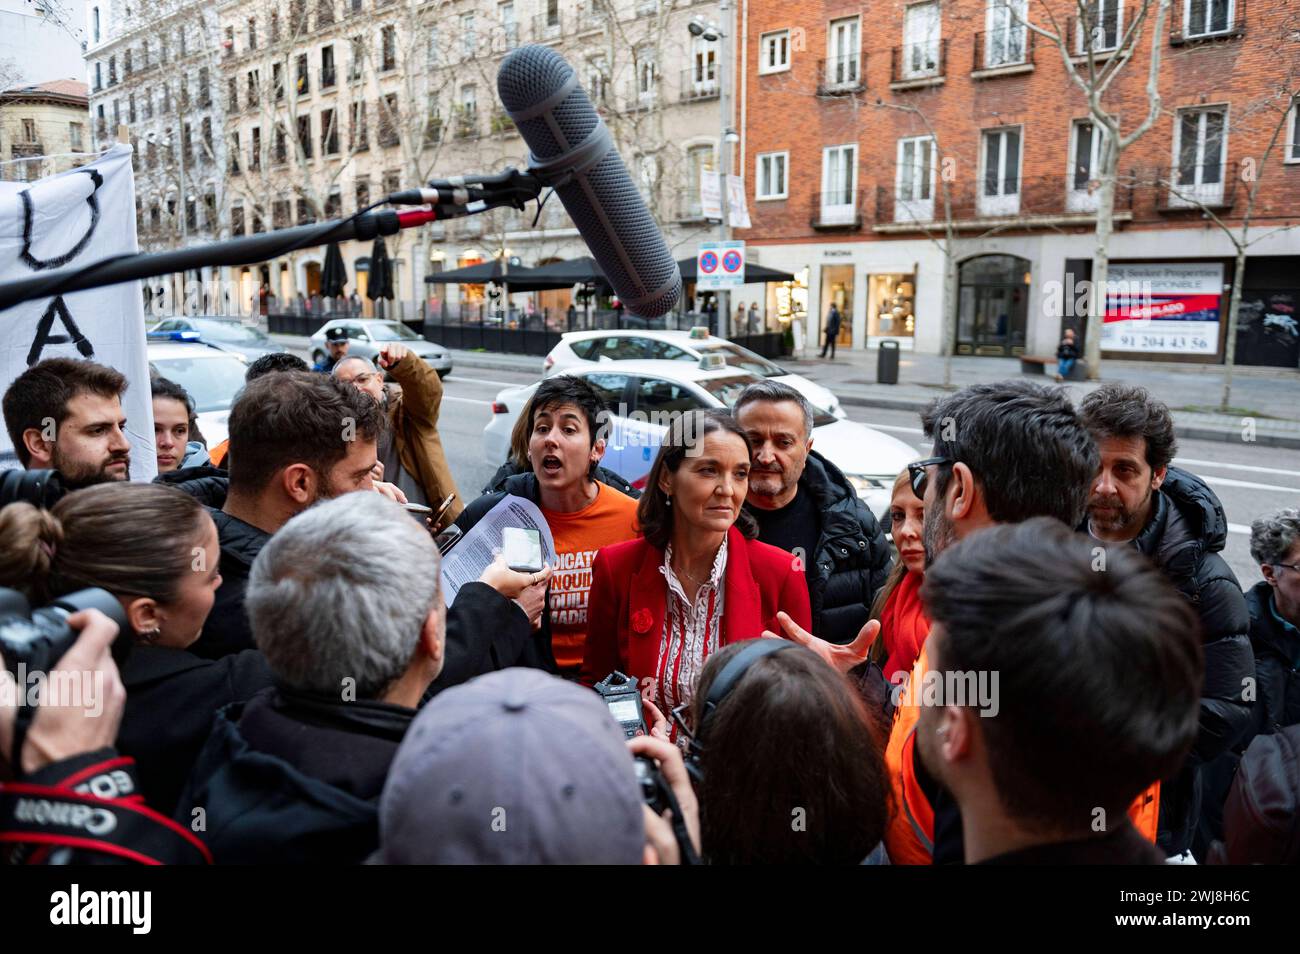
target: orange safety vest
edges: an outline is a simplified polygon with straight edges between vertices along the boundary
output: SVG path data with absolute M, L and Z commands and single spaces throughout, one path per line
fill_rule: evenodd
M 229 441 L 227 438 L 209 450 L 209 457 L 214 467 L 220 467 L 222 462 L 225 458 L 229 448 Z
M 913 696 L 912 687 L 920 687 L 928 665 L 927 648 L 923 646 L 898 706 L 885 755 L 893 796 L 893 811 L 886 828 L 884 842 L 892 864 L 919 865 L 933 864 L 934 811 L 920 785 L 913 768 L 916 726 L 920 710 L 919 700 Z M 1160 782 L 1156 780 L 1138 796 L 1128 810 L 1128 816 L 1140 834 L 1154 844 L 1156 838 L 1159 813 Z

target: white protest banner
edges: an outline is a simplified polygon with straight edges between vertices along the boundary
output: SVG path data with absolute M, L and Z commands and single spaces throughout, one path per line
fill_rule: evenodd
M 747 207 L 743 178 L 739 176 L 728 176 L 728 213 L 729 223 L 732 228 L 751 228 L 751 222 Z
M 33 182 L 0 182 L 0 282 L 91 263 L 110 256 L 137 252 L 134 184 L 129 146 L 117 144 L 88 164 Z M 156 473 L 151 397 L 142 298 L 137 281 L 53 297 L 32 300 L 0 312 L 3 332 L 0 348 L 0 392 L 31 365 L 53 357 L 82 358 L 112 367 L 125 375 L 129 384 L 122 401 L 131 448 L 130 478 L 149 481 Z M 7 433 L 0 434 L 0 468 L 20 466 Z
M 721 206 L 721 196 L 720 173 L 705 170 L 700 173 L 700 196 L 701 214 L 708 219 L 721 219 L 722 215 Z

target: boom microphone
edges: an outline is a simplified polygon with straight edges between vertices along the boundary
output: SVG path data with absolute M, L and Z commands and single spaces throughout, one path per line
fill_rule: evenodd
M 498 94 L 531 151 L 529 171 L 552 186 L 621 302 L 633 314 L 651 319 L 668 313 L 681 295 L 681 273 L 613 144 L 609 131 L 567 61 L 549 46 L 523 45 L 505 57 L 498 74 Z

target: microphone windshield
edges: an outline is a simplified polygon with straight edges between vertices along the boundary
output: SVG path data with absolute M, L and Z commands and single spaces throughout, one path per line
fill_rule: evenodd
M 625 308 L 634 315 L 658 318 L 671 310 L 681 295 L 681 273 L 586 92 L 578 84 L 574 69 L 553 48 L 541 45 L 524 45 L 508 54 L 498 73 L 498 91 L 502 102 L 531 151 L 530 166 L 543 166 L 558 159 L 560 172 L 567 167 L 570 154 L 578 171 L 555 186 L 556 193 Z

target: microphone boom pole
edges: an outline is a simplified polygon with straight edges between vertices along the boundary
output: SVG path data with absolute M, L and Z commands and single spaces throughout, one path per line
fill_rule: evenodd
M 260 263 L 295 250 L 349 240 L 366 240 L 394 234 L 400 230 L 434 221 L 441 216 L 432 209 L 420 209 L 398 212 L 386 209 L 310 225 L 306 225 L 159 253 L 138 253 L 114 256 L 83 266 L 70 267 L 0 284 L 0 311 L 25 301 L 179 272 L 206 266 L 236 266 Z

